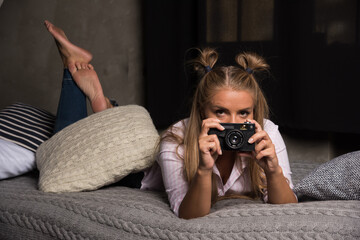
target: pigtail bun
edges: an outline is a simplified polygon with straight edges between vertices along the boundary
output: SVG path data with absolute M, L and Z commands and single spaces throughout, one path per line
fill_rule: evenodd
M 185 71 L 188 79 L 192 81 L 199 82 L 200 79 L 204 77 L 204 75 L 212 69 L 216 63 L 218 59 L 218 54 L 214 49 L 208 48 L 202 49 L 196 48 L 192 48 L 187 51 L 185 55 Z
M 208 48 L 204 48 L 206 49 L 200 50 L 200 55 L 198 61 L 204 68 L 208 67 L 213 68 L 218 59 L 218 54 L 214 49 Z
M 265 72 L 269 71 L 270 66 L 266 63 L 265 59 L 258 55 L 254 53 L 252 53 L 244 52 L 237 55 L 235 58 L 236 63 L 244 70 L 250 74 L 258 72 L 267 71 Z

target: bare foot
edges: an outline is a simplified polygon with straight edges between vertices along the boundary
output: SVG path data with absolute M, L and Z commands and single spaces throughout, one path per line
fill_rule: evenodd
M 49 21 L 45 20 L 44 24 L 49 32 L 51 33 L 54 38 L 56 43 L 63 62 L 64 63 L 64 67 L 69 67 L 67 66 L 73 65 L 77 62 L 88 63 L 90 62 L 92 58 L 92 54 L 86 50 L 79 47 L 71 43 L 67 38 L 63 30 L 55 26 L 51 23 Z
M 85 63 L 80 63 L 76 62 L 74 65 L 69 67 L 69 71 L 70 71 L 72 75 L 74 80 L 78 86 L 84 93 L 90 101 L 93 112 L 99 112 L 104 110 L 108 108 L 108 104 L 103 92 L 99 79 L 92 65 Z

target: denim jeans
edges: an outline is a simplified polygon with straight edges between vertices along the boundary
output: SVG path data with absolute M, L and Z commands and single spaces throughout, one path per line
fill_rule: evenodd
M 82 92 L 73 79 L 71 74 L 68 69 L 64 69 L 63 79 L 62 86 L 55 124 L 54 130 L 54 134 L 58 132 L 67 126 L 80 120 L 87 117 L 86 95 Z M 140 188 L 142 179 L 144 175 L 143 172 L 130 174 L 118 182 L 113 185 L 118 185 L 133 188 Z
M 81 119 L 87 117 L 87 113 L 86 98 L 85 94 L 82 92 L 73 79 L 71 74 L 68 69 L 64 69 L 61 93 L 57 111 L 56 120 L 54 130 L 54 134 L 71 124 L 76 122 Z

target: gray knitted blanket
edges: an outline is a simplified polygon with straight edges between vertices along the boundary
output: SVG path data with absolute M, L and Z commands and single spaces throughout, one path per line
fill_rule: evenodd
M 113 186 L 90 192 L 58 194 L 46 193 L 37 190 L 37 175 L 33 173 L 12 179 L 0 181 L 0 239 L 127 239 L 360 239 L 360 201 L 315 201 L 296 204 L 274 205 L 248 200 L 224 200 L 217 203 L 213 208 L 211 213 L 206 217 L 190 220 L 179 219 L 170 210 L 166 195 L 163 193 L 149 192 L 117 186 Z

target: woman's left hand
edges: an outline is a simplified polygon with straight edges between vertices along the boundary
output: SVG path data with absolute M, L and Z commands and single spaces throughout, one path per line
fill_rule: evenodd
M 252 123 L 255 124 L 255 134 L 249 139 L 249 143 L 256 143 L 255 150 L 256 151 L 252 152 L 254 158 L 257 162 L 261 168 L 263 168 L 266 175 L 276 173 L 278 173 L 282 171 L 280 166 L 279 166 L 274 144 L 272 142 L 269 136 L 266 131 L 263 130 L 259 123 L 254 120 L 250 120 L 248 119 L 247 121 Z

